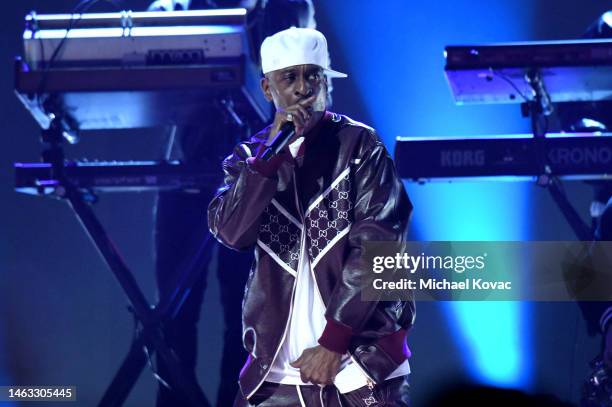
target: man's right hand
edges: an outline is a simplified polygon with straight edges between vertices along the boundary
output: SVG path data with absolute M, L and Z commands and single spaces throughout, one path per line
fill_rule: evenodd
M 272 141 L 272 140 L 280 130 L 281 127 L 284 123 L 292 121 L 294 123 L 296 131 L 296 137 L 300 137 L 307 130 L 313 125 L 312 120 L 314 113 L 312 109 L 312 105 L 316 99 L 317 95 L 315 94 L 297 103 L 276 112 L 269 136 L 268 143 Z

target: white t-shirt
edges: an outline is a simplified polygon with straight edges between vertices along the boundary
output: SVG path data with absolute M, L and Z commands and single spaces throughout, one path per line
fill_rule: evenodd
M 305 349 L 318 346 L 318 340 L 322 334 L 326 324 L 326 320 L 324 316 L 326 309 L 316 285 L 305 248 L 305 241 L 304 234 L 302 234 L 301 249 L 301 256 L 296 278 L 296 283 L 288 330 L 279 352 L 265 381 L 293 385 L 307 385 L 312 383 L 305 383 L 301 381 L 299 369 L 293 367 L 289 364 L 298 359 Z M 341 361 L 341 369 L 334 380 L 334 384 L 341 393 L 346 393 L 367 385 L 367 378 L 355 362 L 351 360 L 349 354 L 344 354 Z M 407 359 L 386 379 L 389 379 L 410 373 L 409 363 Z M 304 138 L 299 138 L 289 146 L 290 152 L 295 156 Z

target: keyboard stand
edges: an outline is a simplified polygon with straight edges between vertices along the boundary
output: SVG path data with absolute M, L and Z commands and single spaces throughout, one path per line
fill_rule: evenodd
M 539 70 L 535 69 L 530 69 L 526 76 L 527 80 L 533 91 L 534 99 L 523 104 L 521 109 L 523 116 L 529 116 L 531 120 L 531 127 L 534 138 L 538 143 L 537 154 L 538 164 L 541 172 L 537 179 L 537 185 L 547 189 L 554 202 L 558 207 L 576 236 L 581 241 L 589 241 L 593 239 L 593 231 L 582 219 L 568 198 L 562 187 L 562 181 L 557 177 L 551 174 L 551 166 L 547 157 L 544 151 L 544 138 L 548 130 L 548 120 L 554 109 L 551 98 L 547 90 L 542 76 Z
M 60 118 L 54 118 L 48 130 L 43 130 L 42 140 L 49 145 L 42 155 L 44 161 L 52 165 L 58 191 L 63 191 L 59 197 L 67 201 L 109 268 L 119 283 L 126 295 L 138 326 L 137 334 L 125 359 L 98 405 L 102 407 L 122 406 L 153 352 L 157 352 L 168 367 L 169 377 L 163 379 L 169 385 L 184 395 L 190 406 L 210 406 L 197 382 L 184 372 L 176 354 L 166 345 L 162 329 L 163 321 L 176 316 L 210 254 L 208 248 L 213 240 L 209 233 L 201 236 L 206 236 L 197 249 L 197 255 L 181 264 L 179 276 L 173 285 L 175 288 L 167 298 L 162 298 L 154 308 L 149 304 L 120 254 L 92 210 L 91 203 L 95 201 L 95 195 L 80 190 L 73 185 L 63 176 L 64 158 L 62 147 L 64 129 Z

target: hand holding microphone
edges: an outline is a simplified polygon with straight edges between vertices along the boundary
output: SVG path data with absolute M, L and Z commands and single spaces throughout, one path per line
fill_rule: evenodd
M 272 157 L 279 153 L 288 143 L 293 137 L 296 133 L 296 127 L 292 121 L 287 122 L 283 123 L 280 129 L 272 140 L 265 143 L 266 147 L 263 151 L 263 153 L 259 156 L 262 160 L 267 161 Z
M 318 95 L 314 94 L 309 97 L 283 110 L 276 111 L 274 122 L 271 128 L 270 135 L 265 145 L 266 147 L 263 152 L 259 157 L 267 162 L 273 156 L 279 153 L 295 136 L 300 137 L 312 125 L 311 120 L 314 113 L 312 105 L 317 99 Z
M 314 94 L 307 98 L 302 100 L 295 104 L 276 112 L 274 121 L 271 127 L 268 139 L 259 149 L 255 157 L 246 160 L 254 169 L 267 177 L 273 177 L 282 161 L 286 159 L 281 152 L 295 139 L 300 137 L 316 123 L 316 116 L 324 114 L 324 104 L 322 109 L 317 108 L 321 103 L 317 102 L 321 95 Z
M 268 141 L 260 145 L 255 157 L 250 157 L 246 160 L 249 165 L 258 172 L 269 178 L 273 177 L 284 159 L 283 155 L 279 154 L 296 133 L 295 124 L 291 121 L 285 121 L 281 126 L 280 130 L 275 133 L 271 132 Z
M 303 134 L 304 130 L 309 126 L 309 122 L 313 114 L 313 103 L 317 100 L 317 95 L 313 94 L 307 98 L 300 101 L 295 104 L 282 109 L 277 110 L 271 129 L 270 135 L 272 139 L 277 135 L 284 123 L 293 122 L 295 129 L 295 134 L 299 137 Z M 270 138 L 267 142 L 271 142 Z

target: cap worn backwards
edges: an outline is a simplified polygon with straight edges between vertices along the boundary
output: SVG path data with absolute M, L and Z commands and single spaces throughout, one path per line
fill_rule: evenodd
M 320 66 L 328 77 L 335 78 L 346 78 L 346 74 L 330 69 L 328 49 L 326 39 L 322 33 L 314 29 L 291 27 L 266 38 L 261 45 L 261 52 L 262 70 L 264 74 L 277 70 L 286 68 L 291 66 L 311 64 Z

